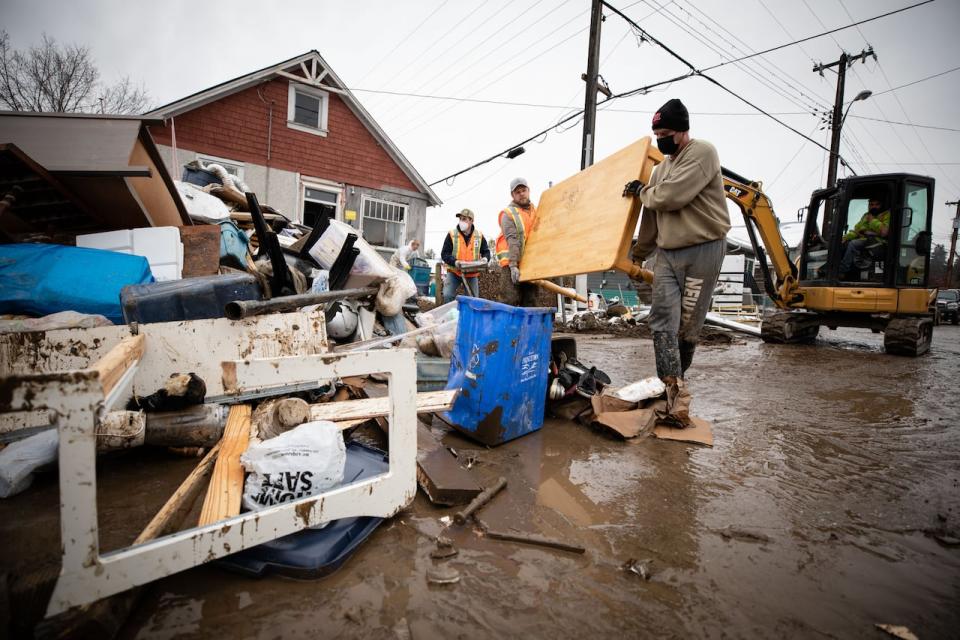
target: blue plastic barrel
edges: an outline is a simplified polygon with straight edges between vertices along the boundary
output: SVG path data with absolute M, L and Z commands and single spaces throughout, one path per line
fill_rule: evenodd
M 488 445 L 496 445 L 540 429 L 543 422 L 554 310 L 549 308 L 520 308 L 473 297 L 459 296 L 457 300 L 459 316 L 456 340 L 451 358 L 447 389 L 457 388 L 461 390 L 452 409 L 444 415 L 446 420 L 469 437 Z

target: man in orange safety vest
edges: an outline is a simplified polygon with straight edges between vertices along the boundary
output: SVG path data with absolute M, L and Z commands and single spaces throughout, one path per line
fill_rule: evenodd
M 465 294 L 479 298 L 479 271 L 475 270 L 464 273 L 463 264 L 477 262 L 481 260 L 490 260 L 491 256 L 486 240 L 481 232 L 474 226 L 474 213 L 469 209 L 464 209 L 456 215 L 459 220 L 457 227 L 448 233 L 441 251 L 441 259 L 447 266 L 447 272 L 444 278 L 443 293 L 443 301 L 453 301 L 462 282 L 465 286 Z
M 530 199 L 530 192 L 526 179 L 518 177 L 512 180 L 510 185 L 512 202 L 500 212 L 498 220 L 501 232 L 495 244 L 496 257 L 501 267 L 501 300 L 507 305 L 529 307 L 536 306 L 537 286 L 530 283 L 520 283 L 519 265 L 525 246 L 527 238 L 537 219 L 536 209 Z

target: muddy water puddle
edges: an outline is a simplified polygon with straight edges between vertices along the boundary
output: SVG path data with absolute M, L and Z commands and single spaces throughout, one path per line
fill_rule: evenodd
M 382 525 L 342 569 L 324 579 L 308 583 L 279 578 L 249 579 L 206 565 L 153 584 L 122 634 L 124 638 L 315 637 L 403 638 L 586 637 L 877 637 L 875 622 L 902 623 L 923 638 L 955 637 L 960 625 L 960 550 L 937 541 L 937 535 L 960 537 L 960 328 L 938 327 L 931 355 L 914 360 L 882 354 L 882 337 L 860 330 L 825 331 L 815 346 L 775 346 L 748 339 L 740 345 L 700 347 L 689 375 L 694 413 L 714 423 L 714 448 L 645 439 L 624 442 L 569 422 L 549 419 L 542 430 L 491 450 L 432 425 L 434 432 L 471 463 L 471 472 L 485 485 L 504 475 L 509 485 L 479 515 L 491 529 L 540 535 L 586 547 L 582 555 L 486 538 L 476 526 L 447 527 L 441 519 L 457 510 L 436 508 L 419 493 L 410 508 Z M 578 336 L 580 360 L 603 368 L 616 382 L 627 383 L 655 373 L 649 340 L 603 336 Z M 452 539 L 458 555 L 441 562 L 430 557 L 440 533 Z M 458 573 L 458 583 L 428 584 L 427 573 L 438 566 Z M 649 580 L 621 568 L 630 559 L 643 566 Z M 132 506 L 118 496 L 113 514 Z M 153 482 L 151 492 L 170 494 Z

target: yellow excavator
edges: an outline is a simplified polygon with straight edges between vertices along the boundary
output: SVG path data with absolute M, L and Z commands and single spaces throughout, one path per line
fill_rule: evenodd
M 726 196 L 741 208 L 763 277 L 765 291 L 779 309 L 765 317 L 761 326 L 761 339 L 771 343 L 812 342 L 822 327 L 865 327 L 884 334 L 884 347 L 889 354 L 919 356 L 929 350 L 935 313 L 936 289 L 928 288 L 934 182 L 933 178 L 903 173 L 857 176 L 838 181 L 837 187 L 814 191 L 807 209 L 803 236 L 796 259 L 791 259 L 770 200 L 763 192 L 761 184 L 724 169 L 723 180 Z M 881 206 L 886 235 L 870 234 L 851 251 L 853 236 L 871 201 Z
M 885 351 L 895 355 L 917 356 L 929 351 L 934 323 L 937 289 L 928 289 L 934 178 L 900 173 L 849 177 L 839 181 L 836 187 L 814 191 L 807 209 L 804 236 L 794 260 L 780 233 L 778 220 L 760 182 L 752 181 L 723 167 L 722 171 L 725 194 L 742 211 L 763 277 L 765 291 L 778 309 L 763 318 L 760 337 L 767 343 L 810 343 L 817 337 L 820 327 L 865 327 L 884 334 Z M 885 233 L 864 237 L 853 252 L 848 248 L 871 201 L 882 208 L 880 214 L 887 221 Z M 634 264 L 627 272 L 631 277 L 653 282 L 653 273 Z

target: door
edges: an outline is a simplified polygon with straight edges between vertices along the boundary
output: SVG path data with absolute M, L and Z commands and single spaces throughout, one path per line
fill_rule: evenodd
M 928 282 L 931 235 L 930 231 L 932 207 L 932 189 L 930 184 L 907 180 L 904 185 L 902 209 L 900 218 L 899 241 L 896 269 L 896 287 L 926 287 Z

